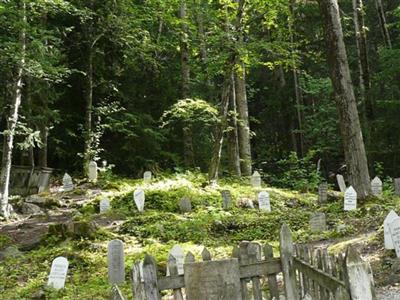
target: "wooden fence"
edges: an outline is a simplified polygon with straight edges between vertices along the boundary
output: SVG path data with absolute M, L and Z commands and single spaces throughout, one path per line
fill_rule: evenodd
M 293 245 L 290 229 L 283 224 L 280 234 L 280 258 L 273 258 L 272 246 L 249 242 L 243 242 L 237 247 L 233 249 L 232 258 L 224 260 L 212 260 L 210 252 L 205 248 L 202 253 L 202 261 L 196 262 L 192 252 L 186 255 L 184 265 L 184 275 L 178 275 L 178 269 L 176 259 L 170 255 L 167 265 L 169 270 L 169 276 L 159 276 L 156 263 L 152 256 L 146 255 L 144 261 L 135 263 L 131 269 L 133 300 L 160 300 L 164 291 L 170 291 L 168 299 L 183 300 L 215 300 L 280 299 L 280 295 L 284 295 L 286 300 L 311 299 L 328 300 L 332 299 L 343 300 L 369 300 L 376 299 L 374 290 L 372 274 L 369 264 L 361 260 L 359 255 L 352 247 L 348 248 L 345 254 L 336 256 L 329 255 L 326 249 L 314 249 L 307 245 Z M 112 293 L 116 296 L 111 299 L 124 299 L 117 297 L 119 293 Z

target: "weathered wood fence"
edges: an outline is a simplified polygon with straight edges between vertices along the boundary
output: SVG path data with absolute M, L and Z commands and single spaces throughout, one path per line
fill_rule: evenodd
M 361 260 L 359 255 L 352 247 L 348 248 L 345 254 L 336 256 L 329 255 L 326 249 L 314 249 L 307 245 L 293 245 L 290 229 L 283 224 L 280 234 L 280 258 L 273 258 L 272 246 L 249 242 L 242 242 L 238 247 L 234 248 L 231 259 L 213 261 L 210 252 L 206 249 L 202 250 L 202 262 L 196 262 L 193 254 L 189 252 L 186 256 L 184 264 L 184 275 L 178 275 L 177 260 L 171 255 L 167 264 L 169 271 L 169 276 L 159 276 L 156 263 L 152 256 L 146 255 L 144 261 L 135 263 L 131 269 L 133 300 L 159 300 L 164 291 L 170 291 L 168 299 L 206 300 L 223 299 L 229 300 L 266 299 L 280 299 L 280 295 L 284 295 L 286 300 L 312 299 L 328 300 L 332 299 L 343 300 L 369 300 L 376 299 L 374 291 L 372 274 L 369 264 Z
M 42 167 L 18 166 L 13 165 L 11 169 L 10 184 L 11 194 L 24 196 L 38 193 L 40 187 L 47 188 L 49 185 L 50 177 L 54 169 Z

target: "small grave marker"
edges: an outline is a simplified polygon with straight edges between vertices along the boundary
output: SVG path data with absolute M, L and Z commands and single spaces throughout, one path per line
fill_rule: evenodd
M 265 211 L 269 212 L 271 211 L 270 200 L 270 196 L 268 192 L 266 191 L 262 191 L 258 194 L 258 198 L 259 208 L 261 211 Z
M 396 252 L 396 255 L 399 259 L 400 255 L 400 218 L 395 218 L 389 225 L 389 227 L 393 244 L 394 248 Z
M 393 242 L 391 236 L 389 225 L 397 218 L 399 218 L 399 217 L 395 211 L 391 210 L 384 220 L 384 241 L 385 249 L 394 249 Z
M 74 185 L 71 177 L 68 173 L 65 173 L 63 177 L 63 191 L 72 191 L 74 189 Z
M 189 212 L 191 212 L 192 208 L 192 205 L 190 199 L 186 197 L 183 197 L 180 201 L 179 203 L 180 211 L 184 213 Z
M 260 188 L 261 186 L 261 176 L 259 172 L 257 171 L 255 171 L 251 177 L 251 185 L 256 188 Z
M 315 213 L 311 215 L 310 220 L 310 227 L 312 232 L 321 232 L 326 230 L 326 217 L 325 213 Z
M 346 192 L 346 185 L 344 179 L 344 178 L 341 174 L 337 174 L 336 176 L 338 185 L 341 192 L 344 193 Z
M 178 245 L 174 245 L 172 249 L 170 250 L 169 255 L 171 255 L 176 259 L 176 263 L 178 271 L 178 275 L 183 275 L 184 273 L 184 263 L 185 255 L 183 249 Z M 170 275 L 168 267 L 167 268 L 167 276 L 169 276 Z
M 231 194 L 229 190 L 224 190 L 220 192 L 222 193 L 221 194 L 223 199 L 223 208 L 226 209 L 230 209 L 232 206 L 232 199 Z
M 93 182 L 97 181 L 97 163 L 95 161 L 91 161 L 89 164 L 88 176 L 89 180 L 89 181 L 93 181 Z
M 150 171 L 146 171 L 145 173 L 144 171 L 143 178 L 145 182 L 150 182 L 152 178 L 152 172 Z
M 58 257 L 53 260 L 50 273 L 49 276 L 47 285 L 54 288 L 55 289 L 60 289 L 64 288 L 67 273 L 69 264 L 68 260 L 64 257 Z
M 400 196 L 400 178 L 395 178 L 394 181 L 395 191 L 395 195 Z
M 375 177 L 371 182 L 371 187 L 372 195 L 377 196 L 381 195 L 382 193 L 382 182 L 379 177 Z
M 108 277 L 110 285 L 117 284 L 122 284 L 125 280 L 125 276 L 124 253 L 124 243 L 120 240 L 116 239 L 109 242 L 108 247 Z
M 103 213 L 109 210 L 110 208 L 110 202 L 108 198 L 105 198 L 100 201 L 100 213 Z
M 136 205 L 139 212 L 144 212 L 145 194 L 143 190 L 139 188 L 134 191 L 134 200 Z
M 344 197 L 344 210 L 346 211 L 355 210 L 357 207 L 357 193 L 351 185 L 346 191 Z
M 327 196 L 328 186 L 327 182 L 324 182 L 320 184 L 318 188 L 318 198 L 320 203 L 325 203 L 327 200 Z

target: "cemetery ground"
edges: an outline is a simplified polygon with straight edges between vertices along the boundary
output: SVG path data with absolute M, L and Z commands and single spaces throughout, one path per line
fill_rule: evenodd
M 394 250 L 384 250 L 383 222 L 390 209 L 400 212 L 400 198 L 395 196 L 390 183 L 384 182 L 384 192 L 382 196 L 369 199 L 353 211 L 343 211 L 343 196 L 329 191 L 327 203 L 318 203 L 318 194 L 311 192 L 301 192 L 274 188 L 264 185 L 260 188 L 253 188 L 246 179 L 222 179 L 217 187 L 209 187 L 204 175 L 195 172 L 175 175 L 159 175 L 150 181 L 125 179 L 103 174 L 95 185 L 81 181 L 72 192 L 53 192 L 43 193 L 34 198 L 41 208 L 38 215 L 19 215 L 19 219 L 0 223 L 0 299 L 107 299 L 111 289 L 107 277 L 107 245 L 110 240 L 121 239 L 124 243 L 126 274 L 126 283 L 120 286 L 125 296 L 131 299 L 129 272 L 133 263 L 148 253 L 155 257 L 159 265 L 159 271 L 165 270 L 169 250 L 176 244 L 181 245 L 185 252 L 190 251 L 198 258 L 205 245 L 215 258 L 230 257 L 233 246 L 244 240 L 272 243 L 278 256 L 279 229 L 284 222 L 290 226 L 295 243 L 310 242 L 318 246 L 329 246 L 328 250 L 332 252 L 342 251 L 349 245 L 353 245 L 372 266 L 376 285 L 381 292 L 382 299 L 394 299 L 399 290 L 393 291 L 400 280 L 400 263 L 396 258 Z M 59 256 L 66 257 L 70 263 L 64 289 L 56 290 L 45 288 L 53 259 Z M 310 215 L 321 211 L 326 214 L 327 230 L 323 232 L 311 232 L 309 223 Z M 270 192 L 271 212 L 257 210 L 256 194 L 263 190 Z M 140 186 L 145 192 L 144 212 L 138 212 L 133 199 L 133 191 Z M 230 190 L 234 205 L 228 210 L 223 209 L 222 190 Z M 180 211 L 179 202 L 184 197 L 191 199 L 192 211 L 184 213 Z M 111 200 L 111 209 L 99 215 L 99 203 L 105 196 Z M 15 208 L 21 206 L 21 197 L 13 200 Z M 253 201 L 255 208 L 249 208 L 249 201 Z

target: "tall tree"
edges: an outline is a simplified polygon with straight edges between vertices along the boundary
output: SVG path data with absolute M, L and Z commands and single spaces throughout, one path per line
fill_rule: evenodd
M 392 48 L 392 44 L 391 39 L 386 20 L 385 12 L 381 0 L 375 0 L 375 5 L 377 10 L 380 27 L 382 36 L 383 36 L 384 41 L 387 48 Z
M 344 151 L 350 183 L 356 190 L 359 198 L 364 200 L 370 193 L 370 179 L 364 143 L 358 113 L 357 106 L 352 84 L 348 62 L 344 41 L 337 0 L 320 0 L 319 3 L 321 12 L 324 19 L 325 31 L 325 35 L 327 46 L 328 61 L 331 80 L 334 88 L 336 105 L 338 110 L 342 138 L 344 147 Z

